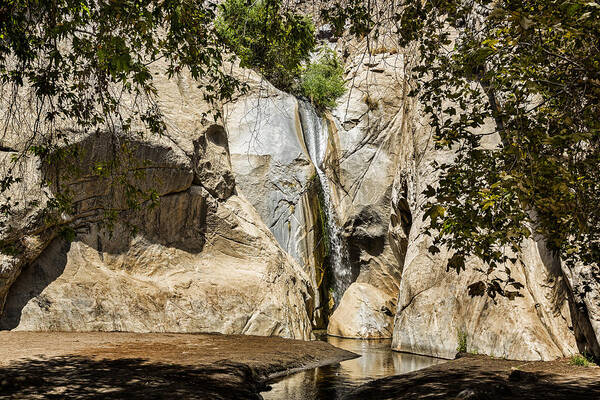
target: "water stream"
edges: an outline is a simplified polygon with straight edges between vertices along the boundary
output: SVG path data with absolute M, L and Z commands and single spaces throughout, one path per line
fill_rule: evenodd
M 327 228 L 329 236 L 330 264 L 333 274 L 332 288 L 336 307 L 343 294 L 351 283 L 351 274 L 348 253 L 341 235 L 336 211 L 332 199 L 332 187 L 324 170 L 324 164 L 329 136 L 328 125 L 309 102 L 299 101 L 299 114 L 304 138 L 310 158 L 316 170 L 322 189 Z
M 322 338 L 337 347 L 348 350 L 360 355 L 361 357 L 335 364 L 296 373 L 279 379 L 271 383 L 272 389 L 261 394 L 265 400 L 333 400 L 340 399 L 346 394 L 360 385 L 372 380 L 409 372 L 427 367 L 446 360 L 404 353 L 392 352 L 391 347 L 391 340 L 366 340 L 346 339 L 326 336 Z
M 325 366 L 293 374 L 279 379 L 271 383 L 272 390 L 262 393 L 264 400 L 332 400 L 339 399 L 356 387 L 371 380 L 404 373 L 423 368 L 444 361 L 434 358 L 395 352 L 391 351 L 391 340 L 358 340 L 324 336 L 320 340 L 325 340 L 336 346 L 360 354 L 359 358 L 342 362 L 338 364 Z M 338 218 L 332 198 L 334 187 L 330 182 L 325 171 L 325 161 L 329 138 L 328 124 L 315 110 L 310 103 L 299 101 L 299 114 L 305 143 L 322 188 L 323 203 L 329 239 L 329 255 L 330 267 L 333 273 L 332 280 L 333 297 L 337 306 L 345 290 L 351 283 L 351 272 L 348 254 L 339 226 Z

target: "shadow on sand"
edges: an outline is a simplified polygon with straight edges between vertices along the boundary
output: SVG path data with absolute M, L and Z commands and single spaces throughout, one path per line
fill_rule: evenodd
M 140 359 L 97 360 L 77 356 L 67 356 L 47 359 L 32 359 L 19 362 L 0 368 L 0 398 L 5 399 L 177 399 L 261 399 L 257 392 L 266 388 L 259 383 L 256 375 L 247 365 L 223 361 L 204 366 L 194 367 L 166 364 L 148 363 Z
M 448 369 L 441 366 L 426 369 L 403 375 L 391 377 L 373 381 L 362 386 L 344 398 L 344 400 L 397 399 L 468 399 L 472 400 L 519 399 L 580 399 L 584 400 L 595 399 L 600 399 L 600 375 L 587 377 L 558 375 L 539 372 L 532 373 L 519 371 L 487 371 L 474 368 L 456 368 Z

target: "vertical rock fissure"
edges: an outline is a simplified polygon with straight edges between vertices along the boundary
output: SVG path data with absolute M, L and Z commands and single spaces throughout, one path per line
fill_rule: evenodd
M 315 221 L 315 240 L 313 249 L 313 257 L 315 261 L 316 282 L 320 300 L 320 303 L 313 316 L 314 329 L 326 329 L 329 322 L 329 317 L 333 311 L 330 309 L 333 305 L 330 301 L 330 293 L 331 283 L 333 279 L 330 264 L 330 248 L 329 233 L 327 228 L 326 213 L 324 209 L 323 190 L 317 174 L 310 178 L 310 184 L 312 197 L 308 200 L 310 204 L 310 210 L 313 216 L 312 220 Z
M 392 211 L 390 217 L 390 224 L 388 232 L 391 246 L 401 271 L 404 267 L 408 246 L 408 241 L 413 222 L 412 213 L 408 198 L 408 184 L 407 179 L 404 175 L 397 184 L 395 198 L 392 202 Z
M 346 245 L 342 238 L 334 203 L 331 198 L 333 189 L 325 172 L 325 160 L 329 135 L 328 126 L 318 114 L 312 105 L 306 102 L 298 101 L 298 108 L 303 136 L 309 156 L 316 170 L 321 189 L 323 210 L 325 214 L 325 222 L 329 244 L 329 262 L 332 278 L 331 287 L 333 291 L 334 307 L 338 305 L 344 292 L 352 282 L 350 266 Z

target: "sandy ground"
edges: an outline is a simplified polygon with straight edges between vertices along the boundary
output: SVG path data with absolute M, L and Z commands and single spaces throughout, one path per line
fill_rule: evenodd
M 529 362 L 498 359 L 485 356 L 468 354 L 454 360 L 407 374 L 372 381 L 358 388 L 344 399 L 361 400 L 375 399 L 379 400 L 406 399 L 469 399 L 473 400 L 502 399 L 579 399 L 583 400 L 600 399 L 600 367 L 583 367 L 570 365 L 570 359 L 562 359 L 550 362 Z
M 117 333 L 0 332 L 0 398 L 23 399 L 69 398 L 76 399 L 259 399 L 258 392 L 265 388 L 264 380 L 297 370 L 315 367 L 355 357 L 354 354 L 319 341 L 308 342 L 271 337 L 209 334 L 151 334 Z
M 275 376 L 351 358 L 355 355 L 320 341 L 307 342 L 270 337 L 209 334 L 62 333 L 53 332 L 0 332 L 0 399 L 260 399 L 259 392 L 266 388 L 265 381 Z M 497 359 L 485 356 L 464 355 L 458 359 L 407 374 L 377 380 L 363 385 L 349 395 L 347 399 L 507 399 L 600 399 L 600 368 L 571 366 L 567 358 L 551 362 L 528 362 Z

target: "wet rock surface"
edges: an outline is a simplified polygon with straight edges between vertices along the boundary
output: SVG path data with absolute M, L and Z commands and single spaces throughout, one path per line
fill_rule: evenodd
M 299 101 L 293 96 L 278 90 L 252 72 L 245 77 L 252 90 L 227 106 L 225 124 L 228 132 L 229 146 L 231 154 L 232 170 L 235 175 L 238 191 L 252 204 L 279 244 L 305 271 L 314 289 L 311 319 L 315 327 L 326 328 L 327 295 L 323 283 L 326 246 L 322 229 L 323 224 L 319 193 L 320 189 L 315 167 L 311 161 L 305 144 L 299 113 Z

